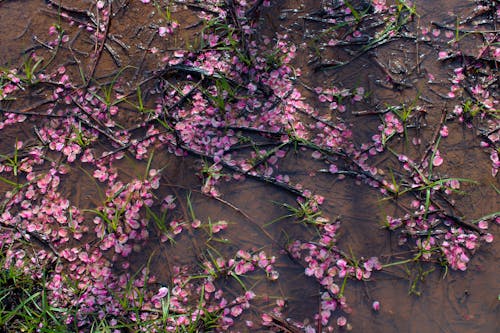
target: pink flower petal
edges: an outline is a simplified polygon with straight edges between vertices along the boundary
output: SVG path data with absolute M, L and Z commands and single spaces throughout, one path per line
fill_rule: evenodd
M 436 155 L 434 158 L 433 163 L 433 165 L 437 167 L 438 166 L 442 165 L 443 161 L 442 157 L 440 155 Z
M 438 58 L 439 59 L 446 59 L 444 58 L 448 57 L 448 53 L 445 51 L 441 51 L 440 53 L 439 51 Z

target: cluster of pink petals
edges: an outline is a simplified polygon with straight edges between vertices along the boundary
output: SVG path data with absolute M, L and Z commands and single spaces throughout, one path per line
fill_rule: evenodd
M 178 156 L 193 152 L 213 161 L 204 163 L 200 176 L 203 180 L 202 192 L 217 197 L 219 193 L 217 187 L 222 180 L 243 179 L 246 173 L 294 186 L 305 197 L 298 202 L 316 213 L 324 198 L 309 191 L 280 172 L 280 163 L 287 155 L 286 148 L 274 150 L 256 149 L 247 154 L 236 153 L 235 148 L 247 138 L 245 132 L 260 131 L 277 138 L 280 145 L 308 140 L 320 148 L 311 153 L 314 159 L 325 159 L 331 174 L 339 173 L 339 167 L 329 153 L 345 153 L 366 177 L 368 183 L 379 188 L 383 194 L 398 192 L 393 183 L 376 178 L 378 170 L 368 164 L 368 156 L 383 152 L 390 138 L 404 133 L 404 124 L 395 112 L 386 112 L 371 145 L 354 148 L 351 129 L 339 119 L 326 116 L 305 101 L 295 82 L 300 73 L 290 65 L 298 50 L 285 35 L 259 43 L 253 39 L 247 44 L 251 65 L 226 47 L 240 42 L 240 34 L 218 35 L 208 29 L 202 42 L 210 47 L 197 53 L 179 50 L 166 54 L 163 60 L 167 65 L 191 71 L 178 90 L 168 90 L 165 81 L 158 86 L 167 92 L 158 98 L 150 117 L 158 119 L 169 109 L 168 131 L 152 123 L 145 128 L 145 136 L 140 138 L 118 126 L 121 109 L 103 100 L 97 87 L 75 89 L 63 65 L 50 74 L 41 74 L 31 80 L 45 80 L 54 85 L 47 114 L 54 117 L 40 123 L 35 132 L 43 145 L 30 147 L 18 140 L 14 149 L 23 152 L 18 168 L 4 161 L 0 165 L 0 174 L 10 181 L 23 181 L 22 187 L 6 192 L 1 219 L 7 230 L 0 234 L 0 248 L 6 249 L 5 269 L 14 266 L 36 279 L 41 279 L 44 265 L 54 264 L 54 272 L 46 281 L 51 306 L 59 308 L 78 307 L 79 313 L 67 319 L 83 329 L 96 317 L 100 319 L 124 316 L 131 322 L 152 322 L 149 331 L 179 331 L 208 313 L 220 314 L 220 330 L 228 330 L 250 305 L 256 296 L 251 290 L 229 299 L 219 287 L 219 278 L 240 278 L 259 271 L 272 282 L 279 278 L 275 257 L 263 251 L 239 251 L 230 259 L 219 257 L 203 263 L 202 271 L 185 266 L 173 267 L 172 284 L 165 286 L 145 268 L 131 274 L 129 258 L 140 251 L 151 237 L 152 223 L 147 212 L 158 209 L 168 217 L 159 237 L 162 242 L 182 237 L 184 230 L 206 227 L 200 220 L 185 221 L 167 214 L 176 208 L 174 195 L 158 199 L 162 170 L 151 168 L 143 178 L 123 177 L 117 165 L 124 156 L 123 146 L 138 160 L 147 160 L 155 149 L 164 149 Z M 317 217 L 318 237 L 313 241 L 294 241 L 286 251 L 303 263 L 305 274 L 315 279 L 321 287 L 321 312 L 314 317 L 322 326 L 333 325 L 349 328 L 346 316 L 333 314 L 351 312 L 339 285 L 344 278 L 366 280 L 383 267 L 375 257 L 357 261 L 345 255 L 337 246 L 338 224 Z M 435 208 L 416 200 L 413 213 L 400 217 L 386 217 L 390 230 L 404 229 L 400 242 L 414 241 L 424 261 L 443 255 L 452 269 L 464 270 L 481 241 L 492 242 L 493 236 L 487 233 L 488 223 L 484 221 L 477 223 L 483 234 L 462 229 Z M 103 192 L 103 202 L 85 210 L 66 198 L 63 184 L 69 180 L 78 164 Z M 257 24 L 244 15 L 258 0 L 235 0 L 235 13 L 228 13 L 220 0 L 207 0 L 204 4 L 210 10 L 198 13 L 203 20 L 224 19 L 228 14 L 237 16 L 245 37 L 254 33 Z M 320 102 L 340 115 L 365 97 L 362 86 L 352 90 L 331 87 L 315 89 Z M 438 149 L 434 149 L 431 160 L 420 165 L 403 155 L 397 156 L 415 188 L 426 187 L 430 166 L 442 166 L 443 157 Z M 16 70 L 2 72 L 1 101 L 24 89 L 23 77 Z M 470 89 L 483 110 L 492 110 L 499 105 L 485 86 L 477 85 Z M 494 132 L 487 136 L 483 146 L 489 149 L 494 177 L 500 166 L 497 147 L 500 137 Z M 466 75 L 465 68 L 454 70 L 448 97 L 459 97 Z M 26 121 L 26 115 L 2 113 L 0 130 Z M 55 26 L 50 26 L 48 46 L 68 42 L 70 38 Z M 450 193 L 461 186 L 457 180 L 434 185 L 430 191 Z M 271 313 L 262 315 L 263 324 L 270 326 L 283 307 L 285 302 L 279 301 Z M 209 224 L 208 235 L 223 234 L 229 223 L 222 220 Z M 157 28 L 159 36 L 168 38 L 178 26 L 174 20 Z M 81 25 L 99 40 L 105 39 L 104 26 Z M 109 21 L 108 0 L 96 2 L 101 20 Z M 37 238 L 43 248 L 28 252 L 19 245 Z M 110 152 L 102 153 L 96 143 L 105 136 L 110 142 Z M 172 314 L 162 323 L 159 312 L 167 300 Z M 388 11 L 387 2 L 381 0 L 372 2 L 376 13 Z M 215 79 L 224 80 L 239 88 L 233 91 L 217 84 Z M 463 105 L 456 105 L 455 116 L 465 122 Z M 448 126 L 442 126 L 439 133 L 443 138 L 449 135 Z M 438 58 L 447 59 L 453 52 L 441 51 Z M 240 171 L 227 175 L 224 165 Z M 490 131 L 498 127 L 498 121 L 490 120 Z M 198 87 L 197 75 L 203 77 L 205 86 Z M 103 124 L 100 132 L 87 124 Z M 302 325 L 305 332 L 315 332 L 312 326 Z M 378 312 L 381 303 L 373 302 L 372 309 Z M 189 103 L 178 103 L 189 93 Z M 430 238 L 425 232 L 440 230 Z M 491 49 L 492 53 L 498 58 L 498 48 Z M 335 9 L 327 7 L 325 12 L 333 14 Z M 346 14 L 352 14 L 348 7 L 343 7 Z M 85 242 L 93 236 L 96 242 Z M 440 31 L 432 31 L 437 39 Z M 357 30 L 352 37 L 361 37 Z M 139 293 L 145 297 L 141 300 L 136 297 Z M 129 311 L 134 305 L 139 311 Z M 33 53 L 33 61 L 40 59 Z

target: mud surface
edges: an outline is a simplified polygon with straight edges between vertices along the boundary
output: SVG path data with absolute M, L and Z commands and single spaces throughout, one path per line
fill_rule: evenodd
M 350 126 L 355 144 L 369 143 L 381 122 L 381 116 L 375 113 L 392 105 L 419 105 L 426 110 L 410 119 L 416 125 L 394 140 L 393 149 L 418 159 L 424 153 L 439 127 L 443 112 L 451 114 L 456 103 L 447 97 L 452 74 L 459 60 L 438 61 L 438 53 L 450 49 L 444 28 L 439 35 L 425 40 L 421 29 L 437 29 L 433 21 L 452 27 L 456 19 L 471 16 L 476 5 L 470 1 L 416 1 L 417 16 L 405 25 L 406 38 L 397 38 L 367 50 L 356 44 L 329 46 L 328 41 L 334 35 L 339 37 L 347 31 L 327 31 L 333 25 L 308 19 L 321 8 L 319 1 L 281 0 L 262 10 L 258 28 L 261 35 L 287 34 L 297 48 L 297 56 L 291 64 L 302 72 L 297 82 L 304 97 L 326 119 L 341 119 Z M 352 312 L 346 313 L 353 332 L 495 332 L 500 326 L 499 279 L 500 244 L 496 239 L 492 243 L 482 244 L 472 258 L 466 271 L 446 270 L 434 263 L 414 263 L 392 266 L 374 273 L 369 281 L 348 281 L 344 289 Z M 280 273 L 279 279 L 271 284 L 256 278 L 249 282 L 256 294 L 286 299 L 284 317 L 299 321 L 311 321 L 318 308 L 320 288 L 313 278 L 303 275 L 304 268 L 284 253 L 283 246 L 288 240 L 313 238 L 314 231 L 291 218 L 276 220 L 289 213 L 280 203 L 294 204 L 296 198 L 283 189 L 249 178 L 244 181 L 226 181 L 219 184 L 220 198 L 214 199 L 202 194 L 199 171 L 202 161 L 192 154 L 182 157 L 156 149 L 151 168 L 163 169 L 157 197 L 178 196 L 175 218 L 189 220 L 191 213 L 185 199 L 189 193 L 194 213 L 201 221 L 229 221 L 229 226 L 220 237 L 231 241 L 221 247 L 222 238 L 210 242 L 222 254 L 234 253 L 241 248 L 263 249 L 277 257 L 276 266 Z M 385 200 L 379 191 L 353 178 L 338 178 L 326 173 L 321 162 L 310 158 L 312 151 L 299 149 L 280 162 L 281 173 L 293 176 L 294 181 L 315 193 L 324 196 L 323 215 L 342 222 L 337 236 L 340 249 L 359 258 L 378 257 L 383 264 L 408 258 L 409 245 L 398 246 L 398 234 L 381 227 L 387 215 L 396 216 L 405 213 L 396 202 Z M 113 17 L 108 34 L 116 38 L 103 53 L 93 75 L 95 82 L 109 83 L 121 68 L 119 84 L 124 94 L 133 94 L 136 86 L 165 66 L 162 58 L 178 50 L 195 46 L 202 31 L 196 15 L 200 8 L 180 3 L 172 6 L 172 16 L 181 26 L 168 38 L 159 38 L 157 24 L 162 23 L 153 7 L 146 7 L 138 1 L 113 1 Z M 25 57 L 35 50 L 38 54 L 50 56 L 53 52 L 42 44 L 49 40 L 48 27 L 54 23 L 62 25 L 71 42 L 60 49 L 52 62 L 44 65 L 47 72 L 64 63 L 73 82 L 81 81 L 81 70 L 87 78 L 93 67 L 92 53 L 96 45 L 85 31 L 77 28 L 78 22 L 71 24 L 59 20 L 57 6 L 49 6 L 43 1 L 0 1 L 0 62 L 3 67 L 20 68 Z M 462 184 L 463 195 L 452 195 L 461 217 L 471 221 L 500 210 L 499 177 L 492 177 L 490 156 L 481 146 L 479 132 L 482 124 L 475 119 L 473 129 L 455 120 L 447 122 L 450 134 L 441 140 L 439 149 L 446 162 L 435 171 L 442 177 L 472 179 L 478 184 Z M 170 284 L 174 265 L 197 265 L 207 234 L 203 229 L 183 232 L 172 246 L 162 243 L 151 226 L 149 241 L 132 253 L 130 270 L 138 269 L 149 259 L 152 273 L 160 284 Z M 85 164 L 77 164 L 61 182 L 61 191 L 77 208 L 90 209 L 99 205 L 99 192 L 104 188 L 87 175 L 91 171 Z M 362 86 L 368 94 L 361 102 L 348 105 L 345 112 L 329 111 L 318 99 L 313 89 L 318 86 L 354 89 Z M 28 142 L 37 140 L 33 130 L 39 120 L 34 118 L 21 124 L 1 130 L 0 153 L 9 154 L 17 139 Z M 2 101 L 1 108 L 22 110 L 50 96 L 49 87 L 43 86 L 14 101 Z M 141 177 L 147 168 L 147 161 L 136 161 L 132 155 L 114 163 L 124 180 Z M 459 49 L 468 54 L 477 55 L 484 41 L 476 33 L 461 38 Z M 384 170 L 398 170 L 397 164 L 388 153 L 373 157 L 373 165 Z M 120 124 L 126 128 L 134 127 L 139 118 L 130 105 L 124 104 Z M 76 12 L 96 9 L 91 1 L 62 1 Z M 255 318 L 272 307 L 258 300 L 246 318 Z M 154 106 L 154 85 L 145 83 L 144 103 Z M 216 282 L 230 293 L 240 287 L 235 281 L 227 279 Z M 98 151 L 109 151 L 110 141 L 105 139 L 94 147 Z M 497 75 L 498 61 L 487 61 L 491 75 Z M 496 23 L 475 25 L 477 29 L 497 30 Z M 380 300 L 380 311 L 372 311 L 372 302 Z M 492 223 L 489 232 L 498 237 L 498 227 Z M 0 181 L 0 192 L 6 192 L 10 187 Z M 249 331 L 241 322 L 234 330 Z M 412 138 L 419 138 L 423 144 L 412 145 Z M 136 138 L 144 136 L 146 132 L 139 128 Z M 86 242 L 92 242 L 92 234 L 83 237 Z

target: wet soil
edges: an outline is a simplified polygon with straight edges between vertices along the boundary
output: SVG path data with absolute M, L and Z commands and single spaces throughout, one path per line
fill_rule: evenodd
M 280 0 L 262 14 L 261 33 L 265 35 L 288 34 L 300 50 L 293 66 L 302 70 L 299 80 L 310 103 L 321 107 L 308 87 L 335 85 L 351 89 L 361 86 L 370 92 L 369 98 L 351 107 L 345 113 L 329 115 L 341 118 L 350 125 L 357 143 L 368 142 L 381 121 L 377 115 L 355 115 L 361 111 L 381 109 L 389 105 L 418 103 L 427 105 L 425 125 L 409 135 L 420 136 L 423 142 L 430 142 L 444 109 L 450 111 L 452 103 L 437 94 L 445 94 L 453 63 L 437 61 L 438 52 L 447 47 L 445 37 L 441 43 L 396 39 L 350 61 L 356 48 L 318 47 L 314 38 L 322 35 L 327 25 L 302 18 L 318 9 L 318 1 Z M 348 281 L 345 291 L 352 311 L 348 316 L 354 332 L 495 332 L 500 326 L 499 275 L 500 246 L 498 241 L 480 247 L 466 272 L 444 271 L 441 267 L 429 264 L 418 267 L 395 266 L 376 273 L 370 282 Z M 201 220 L 225 220 L 231 223 L 223 237 L 232 241 L 221 248 L 215 240 L 212 245 L 225 253 L 233 253 L 242 247 L 266 250 L 278 257 L 279 280 L 271 285 L 256 279 L 253 289 L 258 294 L 287 299 L 285 316 L 300 321 L 312 317 L 318 310 L 319 286 L 310 278 L 304 276 L 302 267 L 290 259 L 281 249 L 288 239 L 304 238 L 314 232 L 290 218 L 269 223 L 288 213 L 279 203 L 294 204 L 294 197 L 276 187 L 254 180 L 224 182 L 221 186 L 222 200 L 210 198 L 200 192 L 199 160 L 191 156 L 177 157 L 167 152 L 156 151 L 153 163 L 154 168 L 165 167 L 159 191 L 163 196 L 169 194 L 184 198 L 190 193 L 195 215 Z M 282 163 L 285 171 L 314 192 L 324 196 L 323 214 L 331 219 L 340 218 L 342 223 L 338 238 L 340 247 L 358 257 L 379 256 L 384 263 L 401 257 L 407 248 L 398 246 L 397 236 L 380 227 L 386 215 L 401 214 L 398 206 L 381 198 L 378 191 L 353 179 L 338 179 L 321 172 L 322 164 L 310 159 L 311 151 L 299 151 Z M 95 73 L 100 83 L 111 79 L 121 67 L 132 66 L 123 73 L 120 83 L 126 93 L 162 65 L 161 59 L 167 52 L 196 42 L 198 19 L 191 7 L 174 6 L 173 15 L 181 27 L 171 40 L 160 40 L 151 24 L 158 19 L 153 12 L 146 12 L 138 1 L 117 1 L 111 32 L 121 43 L 109 43 L 116 54 L 105 51 Z M 449 122 L 449 136 L 442 141 L 440 148 L 448 161 L 439 171 L 443 176 L 473 179 L 479 185 L 464 185 L 464 195 L 453 197 L 462 215 L 471 220 L 500 210 L 500 197 L 493 187 L 500 188 L 499 178 L 490 176 L 491 163 L 480 145 L 481 140 L 474 131 L 457 122 Z M 24 0 L 20 1 L 0 1 L 0 64 L 6 67 L 20 67 L 23 57 L 35 48 L 41 53 L 51 53 L 34 40 L 35 36 L 45 40 L 49 26 L 57 21 L 57 10 L 43 1 Z M 151 265 L 159 283 L 169 284 L 173 264 L 196 265 L 206 235 L 203 230 L 182 234 L 172 248 L 155 239 L 153 229 L 151 242 L 132 255 L 132 271 L 152 257 Z M 431 22 L 453 22 L 454 16 L 468 16 L 474 7 L 470 1 L 447 0 L 443 1 L 416 1 L 419 17 L 408 25 L 409 32 L 418 34 L 422 26 L 432 29 Z M 65 62 L 72 78 L 78 78 L 78 61 L 85 70 L 92 66 L 91 53 L 95 44 L 85 36 L 76 36 L 77 29 L 66 24 L 65 28 L 74 40 L 74 50 L 62 49 L 49 68 Z M 98 205 L 99 189 L 81 169 L 75 168 L 63 182 L 63 193 L 82 209 Z M 25 141 L 33 138 L 34 121 L 2 131 L 0 139 L 0 152 L 6 153 L 17 139 Z M 136 177 L 144 173 L 147 163 L 128 158 L 116 165 L 124 179 Z M 409 156 L 420 156 L 427 147 L 410 145 L 403 136 L 396 145 Z M 412 268 L 431 271 L 415 287 L 420 296 L 408 294 L 417 275 Z M 406 84 L 396 88 L 379 85 L 387 76 L 387 67 L 392 75 Z M 21 109 L 46 93 L 43 89 L 27 101 L 3 103 L 2 107 L 12 106 Z M 463 48 L 476 52 L 477 39 L 473 36 L 462 41 Z M 92 7 L 90 1 L 66 2 L 69 6 L 85 10 Z M 186 202 L 179 202 L 177 217 L 189 219 Z M 350 62 L 339 68 L 329 69 L 322 65 L 336 60 Z M 376 156 L 376 164 L 384 167 L 391 163 L 385 156 Z M 234 281 L 222 281 L 226 290 L 237 289 Z M 373 300 L 381 301 L 381 311 L 371 311 Z M 428 74 L 432 74 L 438 84 L 428 84 Z M 131 111 L 127 122 L 134 124 L 134 115 Z M 0 193 L 9 188 L 0 181 Z M 494 226 L 490 231 L 497 237 L 499 232 Z M 269 309 L 261 308 L 252 315 Z M 406 67 L 398 73 L 400 64 Z

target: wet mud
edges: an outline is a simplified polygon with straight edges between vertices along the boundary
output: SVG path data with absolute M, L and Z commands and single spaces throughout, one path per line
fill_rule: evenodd
M 257 34 L 272 37 L 286 34 L 298 48 L 292 67 L 301 71 L 296 83 L 307 102 L 317 110 L 317 117 L 347 124 L 357 145 L 370 142 L 382 120 L 382 111 L 391 106 L 420 106 L 423 111 L 414 113 L 408 131 L 391 141 L 394 150 L 416 159 L 423 155 L 439 130 L 443 113 L 451 114 L 456 103 L 447 97 L 451 77 L 459 59 L 439 60 L 439 52 L 450 49 L 445 29 L 440 29 L 440 35 L 426 42 L 421 28 L 433 31 L 435 21 L 451 27 L 456 19 L 471 16 L 475 5 L 468 1 L 415 1 L 417 15 L 403 29 L 407 35 L 364 51 L 362 44 L 328 46 L 329 37 L 338 36 L 339 42 L 348 29 L 331 30 L 332 24 L 311 19 L 327 1 L 305 1 L 281 0 L 262 10 Z M 283 318 L 313 324 L 313 316 L 320 311 L 320 285 L 311 277 L 304 276 L 304 267 L 283 250 L 292 239 L 308 240 L 315 237 L 316 231 L 293 217 L 283 204 L 296 205 L 296 196 L 281 188 L 248 176 L 243 180 L 222 180 L 218 186 L 221 195 L 215 198 L 203 192 L 203 178 L 200 171 L 207 161 L 192 154 L 173 154 L 165 149 L 155 149 L 153 159 L 137 161 L 131 152 L 113 163 L 123 182 L 144 178 L 150 168 L 162 170 L 156 197 L 175 196 L 176 207 L 167 218 L 182 222 L 198 219 L 205 224 L 227 221 L 229 225 L 222 234 L 211 234 L 209 227 L 184 231 L 171 242 L 163 242 L 158 227 L 148 224 L 149 240 L 135 245 L 129 259 L 120 258 L 114 266 L 117 271 L 138 271 L 147 263 L 158 285 L 169 285 L 176 274 L 174 266 L 199 267 L 200 261 L 221 256 L 231 256 L 240 249 L 263 250 L 275 256 L 279 279 L 269 282 L 262 271 L 244 281 L 259 296 L 248 312 L 238 319 L 231 331 L 294 332 L 290 329 L 245 327 L 245 320 L 258 321 L 263 313 L 273 309 L 273 299 L 284 298 Z M 62 25 L 71 40 L 71 47 L 63 46 L 46 69 L 47 73 L 64 63 L 72 82 L 82 81 L 81 75 L 104 86 L 119 73 L 118 91 L 137 99 L 135 87 L 143 82 L 143 102 L 153 109 L 159 87 L 147 81 L 166 65 L 163 58 L 181 49 L 196 48 L 203 30 L 198 17 L 199 7 L 173 2 L 172 16 L 181 27 L 168 38 L 159 38 L 157 32 L 160 20 L 155 7 L 146 7 L 138 1 L 113 1 L 113 17 L 108 34 L 116 37 L 103 52 L 92 79 L 86 76 L 94 67 L 92 53 L 97 44 L 83 31 L 59 18 L 57 7 L 44 1 L 0 1 L 1 65 L 7 68 L 21 68 L 24 58 L 34 50 L 49 57 L 53 52 L 38 41 L 48 40 L 48 27 L 54 23 Z M 350 308 L 341 311 L 349 320 L 349 327 L 337 327 L 334 331 L 372 332 L 495 332 L 500 325 L 498 274 L 500 247 L 497 239 L 478 248 L 464 272 L 444 268 L 436 263 L 416 262 L 388 267 L 376 272 L 366 281 L 347 280 L 344 293 Z M 325 198 L 321 208 L 324 217 L 341 222 L 337 235 L 338 247 L 356 258 L 378 257 L 382 264 L 408 259 L 412 249 L 408 244 L 398 245 L 400 234 L 383 228 L 387 215 L 398 216 L 406 214 L 400 204 L 408 204 L 408 198 L 388 200 L 376 189 L 356 178 L 330 175 L 322 161 L 310 158 L 313 150 L 298 147 L 287 154 L 279 164 L 279 173 L 290 175 L 294 182 Z M 450 118 L 448 136 L 440 141 L 439 149 L 446 162 L 436 170 L 440 177 L 470 179 L 476 183 L 462 183 L 462 194 L 452 194 L 453 205 L 465 220 L 475 220 L 500 210 L 499 177 L 491 175 L 491 162 L 478 134 L 485 125 L 475 118 L 470 126 Z M 91 210 L 101 205 L 106 187 L 92 176 L 94 170 L 85 163 L 76 162 L 61 180 L 60 192 L 80 209 Z M 347 104 L 346 112 L 329 109 L 317 97 L 314 88 L 320 86 L 353 90 L 363 86 L 367 94 L 360 102 Z M 38 140 L 34 130 L 42 119 L 34 117 L 21 124 L 2 129 L 0 133 L 0 153 L 8 155 L 17 141 L 29 142 Z M 51 87 L 42 86 L 34 91 L 23 92 L 15 101 L 1 101 L 2 109 L 26 110 L 36 102 L 50 97 Z M 403 173 L 399 164 L 389 152 L 374 156 L 370 163 L 387 175 Z M 119 103 L 121 111 L 116 120 L 125 128 L 132 128 L 144 119 L 128 103 Z M 480 35 L 470 34 L 461 39 L 459 49 L 476 56 L 483 42 Z M 96 9 L 91 1 L 63 1 L 83 21 L 83 12 Z M 216 281 L 217 287 L 235 296 L 240 294 L 238 282 L 228 277 Z M 96 155 L 113 150 L 109 137 L 95 144 Z M 485 62 L 491 75 L 497 75 L 498 60 Z M 494 24 L 478 25 L 478 29 L 495 30 L 498 39 L 497 15 Z M 94 229 L 92 212 L 83 214 L 90 230 Z M 147 130 L 138 127 L 134 134 L 136 139 L 145 138 Z M 170 82 L 181 86 L 186 78 L 173 75 Z M 96 242 L 91 231 L 82 238 L 83 243 Z M 489 231 L 498 238 L 498 225 L 492 222 Z M 11 187 L 0 181 L 0 193 L 6 193 Z M 380 311 L 372 310 L 373 301 L 380 301 Z M 68 246 L 81 246 L 81 242 L 72 239 Z M 160 203 L 150 208 L 159 215 Z M 413 145 L 413 138 L 421 139 L 422 145 Z M 222 169 L 229 179 L 232 171 Z

